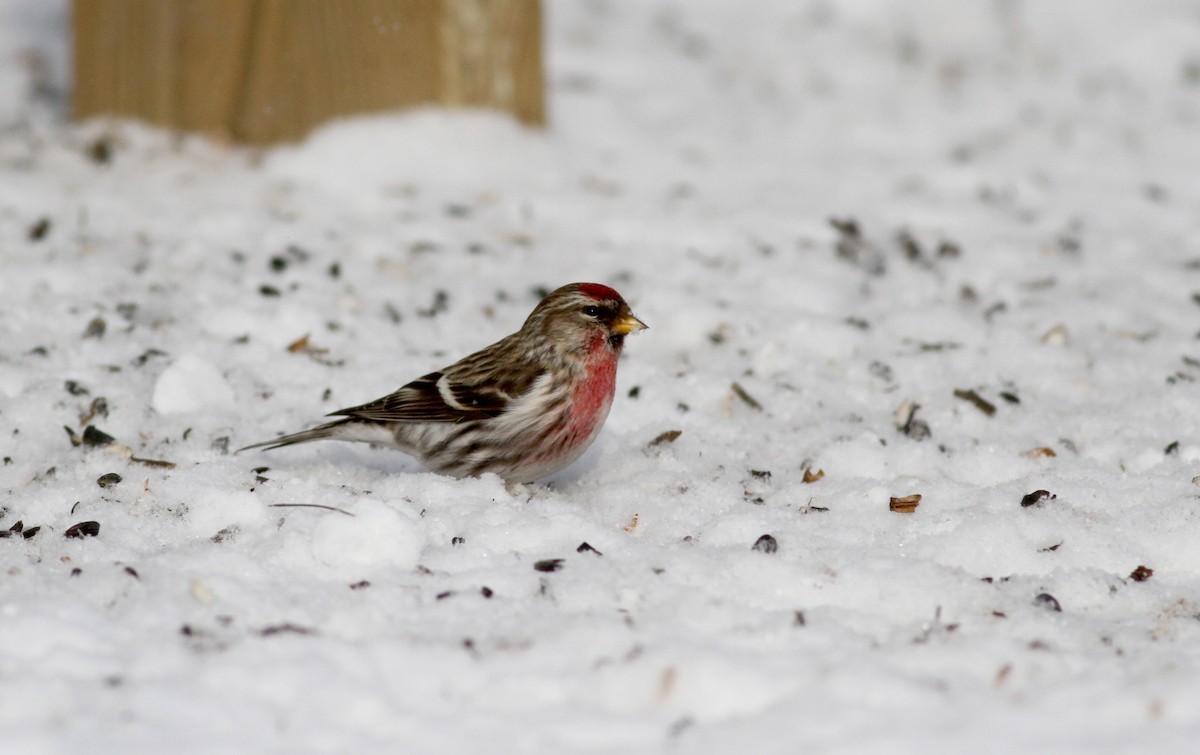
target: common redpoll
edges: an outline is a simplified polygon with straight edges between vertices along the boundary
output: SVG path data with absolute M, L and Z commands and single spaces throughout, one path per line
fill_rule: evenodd
M 321 439 L 359 441 L 393 446 L 419 459 L 433 471 L 454 476 L 477 476 L 490 471 L 511 482 L 532 482 L 560 470 L 578 458 L 596 438 L 607 417 L 614 394 L 617 363 L 626 335 L 646 328 L 614 289 L 595 283 L 573 283 L 555 290 L 538 304 L 519 331 L 439 371 L 432 372 L 375 401 L 329 414 L 345 418 L 301 432 L 248 446 L 272 448 Z

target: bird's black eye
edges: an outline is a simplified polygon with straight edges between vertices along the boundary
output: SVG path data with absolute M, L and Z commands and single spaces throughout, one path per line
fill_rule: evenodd
M 593 317 L 598 317 L 601 311 L 599 307 L 593 305 L 589 305 L 584 307 L 582 311 L 586 316 Z

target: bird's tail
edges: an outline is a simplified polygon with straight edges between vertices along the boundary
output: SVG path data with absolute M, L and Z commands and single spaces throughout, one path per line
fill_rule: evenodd
M 237 452 L 258 448 L 270 450 L 290 445 L 318 440 L 329 439 L 357 440 L 352 433 L 347 433 L 347 425 L 357 422 L 353 419 L 347 418 L 322 425 L 300 432 L 253 444 L 237 449 Z

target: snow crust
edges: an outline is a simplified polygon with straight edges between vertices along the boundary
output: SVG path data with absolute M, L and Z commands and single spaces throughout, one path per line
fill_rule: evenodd
M 1200 16 L 1191 2 L 640 2 L 547 3 L 550 128 L 529 131 L 496 114 L 423 110 L 335 122 L 300 144 L 253 151 L 119 121 L 65 122 L 67 3 L 3 0 L 0 20 L 0 530 L 0 710 L 5 752 L 844 753 L 1194 752 L 1200 728 L 1200 323 Z M 515 330 L 546 288 L 584 279 L 614 285 L 651 329 L 629 339 L 608 424 L 590 452 L 547 484 L 509 488 L 494 477 L 458 481 L 425 472 L 404 455 L 335 443 L 233 455 L 232 449 L 317 423 L 326 412 L 372 399 Z M 95 537 L 66 537 L 81 522 L 99 523 Z M 920 494 L 910 514 L 889 502 Z

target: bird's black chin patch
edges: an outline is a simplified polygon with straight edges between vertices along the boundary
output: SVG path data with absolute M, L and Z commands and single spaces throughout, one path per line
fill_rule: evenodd
M 608 339 L 612 348 L 619 349 L 623 346 L 625 336 L 622 334 L 611 334 Z

